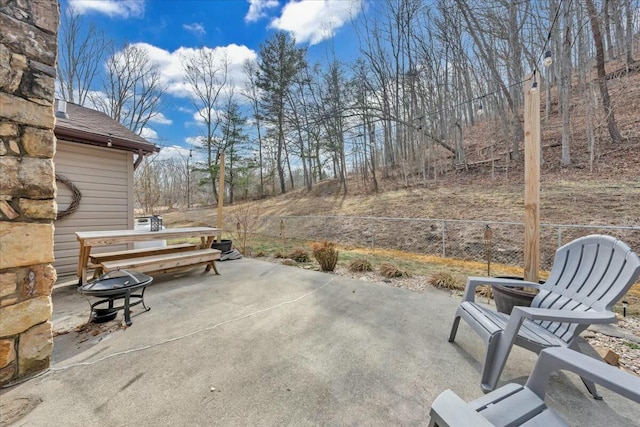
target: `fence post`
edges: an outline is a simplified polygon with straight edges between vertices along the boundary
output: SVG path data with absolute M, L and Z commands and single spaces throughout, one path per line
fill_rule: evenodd
M 323 221 L 324 225 L 324 240 L 326 241 L 328 240 L 327 227 L 327 217 L 324 217 Z
M 371 249 L 373 249 L 375 248 L 374 244 L 375 232 L 375 220 L 373 219 L 372 218 L 370 227 L 371 235 Z
M 558 248 L 562 246 L 562 227 L 559 226 L 558 229 Z
M 442 257 L 445 258 L 446 258 L 446 247 L 445 243 L 446 237 L 446 221 L 443 220 L 442 223 Z

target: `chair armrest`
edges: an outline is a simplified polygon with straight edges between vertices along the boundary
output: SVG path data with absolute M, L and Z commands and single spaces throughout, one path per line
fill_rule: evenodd
M 640 404 L 640 377 L 622 371 L 617 368 L 573 350 L 562 347 L 554 347 L 543 350 L 525 386 L 531 390 L 543 400 L 550 373 L 557 370 L 567 370 L 575 373 L 598 384 Z
M 615 314 L 611 312 L 578 312 L 566 310 L 550 309 L 515 306 L 514 307 L 503 332 L 500 337 L 501 342 L 494 357 L 498 360 L 505 359 L 514 343 L 521 327 L 525 319 L 550 321 L 555 322 L 563 322 L 583 324 L 606 323 L 613 323 L 616 319 Z
M 467 283 L 465 289 L 463 301 L 469 301 L 474 302 L 475 298 L 475 289 L 481 285 L 499 285 L 509 287 L 525 287 L 539 289 L 540 285 L 537 283 L 515 279 L 487 277 L 468 277 Z
M 537 320 L 559 322 L 564 322 L 584 324 L 589 324 L 612 323 L 616 321 L 616 317 L 615 313 L 608 311 L 603 312 L 593 311 L 580 312 L 567 310 L 525 307 L 515 306 L 510 317 L 519 316 L 533 320 Z
M 463 427 L 469 426 L 488 427 L 494 426 L 488 420 L 484 418 L 451 390 L 444 390 L 434 401 L 431 406 L 430 413 L 431 419 L 440 427 L 454 427 L 458 426 Z

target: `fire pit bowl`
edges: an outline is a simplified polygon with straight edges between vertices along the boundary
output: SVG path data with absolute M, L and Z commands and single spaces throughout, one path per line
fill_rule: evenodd
M 125 323 L 129 327 L 132 323 L 130 317 L 130 308 L 141 303 L 146 311 L 151 310 L 144 303 L 144 292 L 146 288 L 153 280 L 153 278 L 144 274 L 138 272 L 125 270 L 119 270 L 104 274 L 98 278 L 78 288 L 78 292 L 88 297 L 96 297 L 101 299 L 96 302 L 90 304 L 91 308 L 90 321 L 97 323 L 113 320 L 116 316 L 118 310 L 124 310 Z M 123 305 L 115 306 L 114 302 L 120 299 L 124 299 Z M 134 293 L 134 291 L 140 291 L 140 293 Z

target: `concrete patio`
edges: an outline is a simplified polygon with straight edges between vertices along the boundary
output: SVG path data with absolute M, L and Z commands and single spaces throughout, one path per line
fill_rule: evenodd
M 444 291 L 429 289 L 420 293 L 364 281 L 246 259 L 219 263 L 220 277 L 194 269 L 177 275 L 159 276 L 146 291 L 145 300 L 151 311 L 143 313 L 140 306 L 134 308 L 133 326 L 122 329 L 122 311 L 115 321 L 100 325 L 89 325 L 79 332 L 74 327 L 87 322 L 90 304 L 70 286 L 54 290 L 54 330 L 72 330 L 55 338 L 52 371 L 0 392 L 0 416 L 4 422 L 34 426 L 151 425 L 427 425 L 430 404 L 441 391 L 450 388 L 466 400 L 482 396 L 479 381 L 483 349 L 481 340 L 463 323 L 455 345 L 446 340 L 458 300 Z M 572 425 L 640 426 L 640 406 L 600 388 L 604 401 L 590 399 L 577 375 L 562 373 L 554 376 L 547 393 L 547 404 L 561 413 Z M 537 356 L 515 347 L 502 376 L 503 381 L 525 382 Z

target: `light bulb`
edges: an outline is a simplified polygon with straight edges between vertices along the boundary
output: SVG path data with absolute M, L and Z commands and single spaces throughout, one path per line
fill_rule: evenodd
M 543 63 L 545 67 L 550 67 L 553 62 L 552 54 L 549 50 L 545 52 L 544 56 Z
M 538 84 L 537 81 L 534 80 L 532 83 L 531 87 L 530 92 L 533 93 L 537 92 L 538 88 Z
M 477 114 L 479 115 L 483 115 L 484 111 L 483 109 L 483 105 L 481 104 L 479 104 L 479 106 L 477 110 Z
M 107 143 L 107 147 L 112 147 L 112 142 L 110 138 Z

